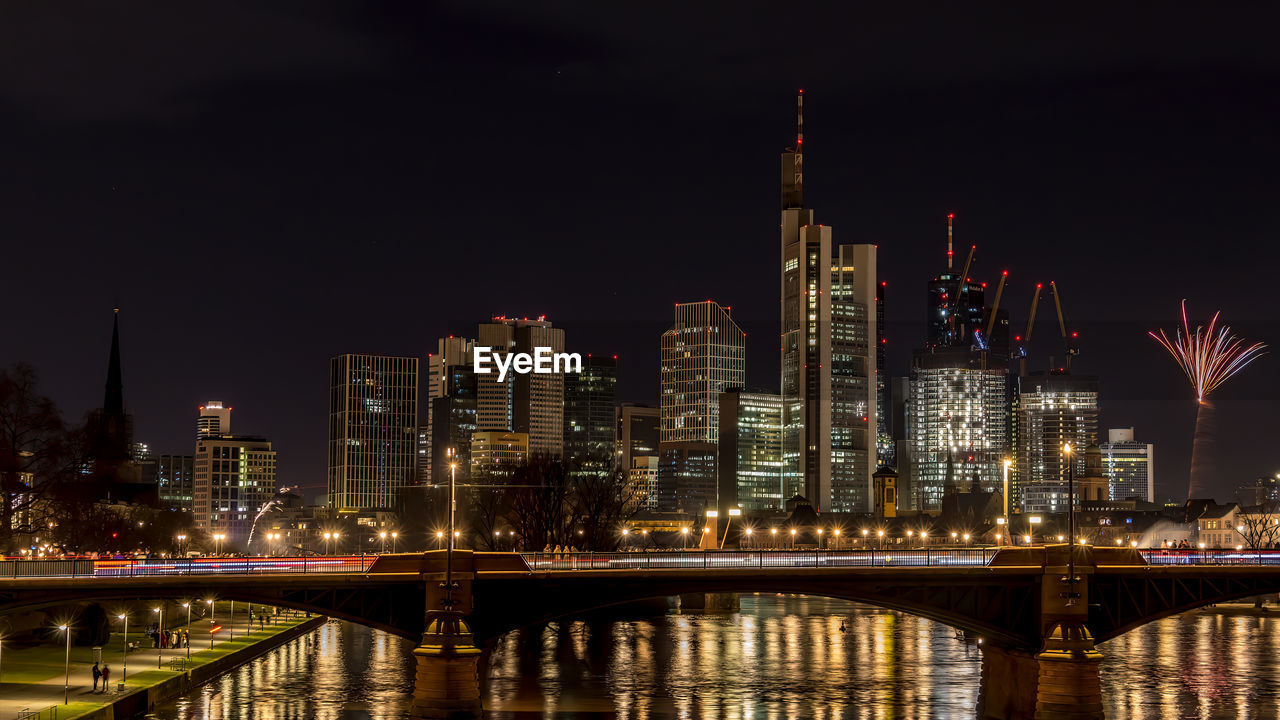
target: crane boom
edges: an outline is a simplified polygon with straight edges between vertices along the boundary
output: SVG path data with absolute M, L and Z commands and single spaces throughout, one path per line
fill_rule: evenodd
M 1029 345 L 1034 325 L 1042 284 L 1037 283 L 1026 328 L 1023 339 L 1024 343 Z
M 1053 294 L 1057 316 L 1061 336 L 1065 342 L 1067 336 L 1065 327 L 1065 323 L 1063 314 L 1058 290 L 1054 281 L 1051 281 L 1051 287 Z
M 999 282 L 997 288 L 993 303 L 985 330 L 985 334 L 989 341 L 999 307 L 1002 294 L 1008 275 L 1008 271 L 1003 271 Z

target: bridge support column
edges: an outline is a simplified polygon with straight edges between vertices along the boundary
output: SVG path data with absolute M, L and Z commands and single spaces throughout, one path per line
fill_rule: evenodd
M 1040 720 L 1100 720 L 1104 717 L 1099 672 L 1100 652 L 1095 649 L 1093 637 L 1083 623 L 1063 623 L 1055 625 L 1045 644 L 1045 649 L 1036 656 L 1039 666 L 1035 719 Z
M 482 711 L 479 681 L 479 664 L 481 649 L 475 646 L 471 632 L 459 611 L 432 611 L 427 617 L 427 626 L 421 645 L 413 651 L 417 663 L 412 710 L 413 717 L 434 720 L 461 720 L 481 717 Z
M 1037 686 L 1039 681 L 1040 665 L 1033 652 L 1008 650 L 985 644 L 982 648 L 982 676 L 977 715 L 978 720 L 1031 720 L 1035 717 L 1037 702 Z

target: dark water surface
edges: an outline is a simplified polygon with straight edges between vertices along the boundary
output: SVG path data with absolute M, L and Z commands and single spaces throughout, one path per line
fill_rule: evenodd
M 507 635 L 491 653 L 483 689 L 487 718 L 722 718 L 726 720 L 800 720 L 974 718 L 981 684 L 981 651 L 959 639 L 950 627 L 912 616 L 839 601 L 805 597 L 743 596 L 741 613 L 673 615 L 625 620 L 567 621 Z M 1103 645 L 1102 679 L 1108 718 L 1277 718 L 1280 689 L 1280 618 L 1195 612 L 1145 626 Z M 406 718 L 414 670 L 411 642 L 360 626 L 332 622 L 159 709 L 151 717 L 163 719 L 290 720 L 296 719 L 395 720 Z

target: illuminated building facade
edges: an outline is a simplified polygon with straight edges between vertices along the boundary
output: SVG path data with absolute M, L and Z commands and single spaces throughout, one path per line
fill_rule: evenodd
M 938 510 L 949 483 L 957 488 L 971 484 L 975 474 L 982 488 L 998 488 L 1002 485 L 1003 460 L 1010 451 L 1010 407 L 1007 397 L 1005 368 L 984 368 L 983 355 L 961 347 L 936 351 L 920 350 L 914 353 L 906 413 L 912 498 L 901 498 L 900 504 L 922 510 Z
M 1155 502 L 1154 480 L 1154 444 L 1137 442 L 1134 435 L 1134 428 L 1114 428 L 1108 430 L 1108 442 L 1099 444 L 1105 473 L 1111 480 L 1110 500 L 1128 500 L 1134 498 L 1149 502 Z
M 581 372 L 567 372 L 564 377 L 564 442 L 566 458 L 577 468 L 609 469 L 616 461 L 616 406 L 618 374 L 617 356 L 588 355 L 582 362 Z
M 473 479 L 511 472 L 514 467 L 525 462 L 529 454 L 529 436 L 525 433 L 515 433 L 495 431 L 478 431 L 471 437 L 470 452 L 470 474 Z
M 246 544 L 256 516 L 276 493 L 276 454 L 270 442 L 260 437 L 226 435 L 205 437 L 197 440 L 193 468 L 193 490 L 194 526 L 211 537 L 218 534 L 225 535 L 222 548 L 243 548 Z
M 427 380 L 425 398 L 425 423 L 420 424 L 418 432 L 418 454 L 417 477 L 423 483 L 437 474 L 432 470 L 435 447 L 436 426 L 435 415 L 436 401 L 443 398 L 460 397 L 463 404 L 470 402 L 471 430 L 474 430 L 475 400 L 474 375 L 470 374 L 472 367 L 474 342 L 465 338 L 451 336 L 438 339 L 436 352 L 427 354 Z M 469 387 L 460 389 L 454 386 L 459 380 L 470 383 Z M 461 442 L 469 442 L 469 432 L 464 438 L 454 438 Z M 465 373 L 459 372 L 459 368 L 465 368 Z
M 200 406 L 197 421 L 197 438 L 231 434 L 231 421 L 230 416 L 232 408 L 224 405 L 222 401 L 211 400 Z
M 877 323 L 876 247 L 868 244 L 833 246 L 831 227 L 814 223 L 814 211 L 804 206 L 801 146 L 804 138 L 800 131 L 795 147 L 782 155 L 781 272 L 781 376 L 784 495 L 803 495 L 818 511 L 869 512 L 878 445 L 880 382 L 877 377 L 877 344 L 881 336 Z
M 188 512 L 194 512 L 194 455 L 166 455 L 162 454 L 151 460 L 155 465 L 155 480 L 160 507 Z
M 746 380 L 745 334 L 732 319 L 728 308 L 709 301 L 676 304 L 675 323 L 660 338 L 660 442 L 688 441 L 716 443 L 718 437 L 719 395 L 727 389 L 742 386 Z
M 659 440 L 659 409 L 642 404 L 626 402 L 616 408 L 619 465 L 624 468 L 633 466 L 633 459 L 640 457 L 657 457 Z
M 1027 493 L 1037 498 L 1066 497 L 1068 457 L 1074 464 L 1076 476 L 1080 478 L 1084 463 L 1083 449 L 1097 440 L 1099 411 L 1099 385 L 1097 377 L 1041 372 L 1017 378 L 1018 387 L 1013 410 L 1013 432 L 1014 464 L 1011 469 L 1011 507 L 1021 507 L 1028 512 L 1049 512 L 1053 510 L 1029 497 L 1024 503 L 1022 494 Z M 1068 456 L 1062 451 L 1068 442 L 1076 451 Z
M 543 374 L 510 372 L 501 382 L 496 371 L 476 375 L 478 405 L 477 416 L 477 429 L 481 431 L 498 431 L 524 433 L 529 436 L 529 454 L 561 459 L 564 453 L 564 375 L 560 373 Z M 536 348 L 545 347 L 558 354 L 565 351 L 565 334 L 563 329 L 556 328 L 543 316 L 534 319 L 499 316 L 479 325 L 475 345 L 489 347 L 493 353 L 534 353 Z
M 720 426 L 718 460 L 718 509 L 724 518 L 729 508 L 738 507 L 746 511 L 769 510 L 781 511 L 786 507 L 782 475 L 782 459 L 781 396 L 776 394 L 750 392 L 734 389 L 720 395 Z
M 418 388 L 419 362 L 417 358 L 374 355 L 346 354 L 331 359 L 330 366 L 330 402 L 328 444 L 328 502 L 331 507 L 342 510 L 377 510 L 395 508 L 400 489 L 413 483 L 418 462 L 417 446 Z

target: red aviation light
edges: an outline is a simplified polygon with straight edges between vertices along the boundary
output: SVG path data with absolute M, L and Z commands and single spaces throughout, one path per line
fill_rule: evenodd
M 1073 331 L 1072 333 L 1072 337 L 1074 338 L 1078 338 L 1079 334 L 1077 331 Z
M 954 219 L 955 216 L 954 213 L 949 213 L 947 217 L 949 218 L 947 219 Z
M 1002 273 L 1003 276 L 1007 276 L 1008 275 L 1008 271 L 1006 270 L 1005 269 Z

